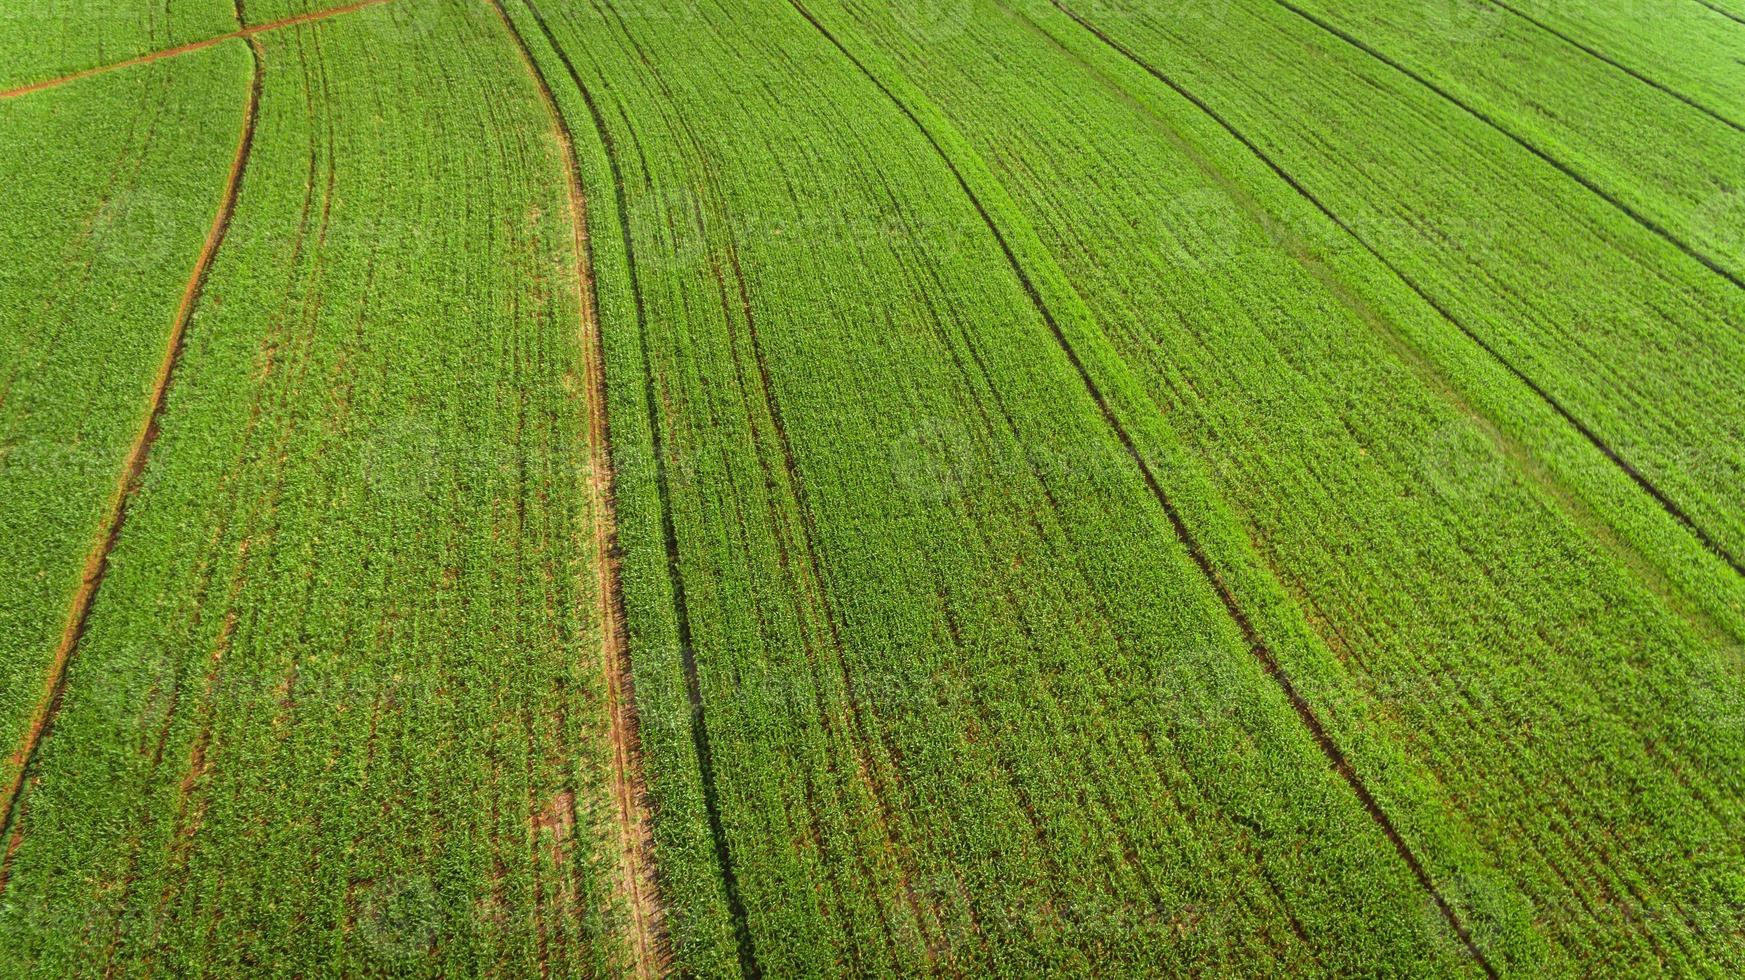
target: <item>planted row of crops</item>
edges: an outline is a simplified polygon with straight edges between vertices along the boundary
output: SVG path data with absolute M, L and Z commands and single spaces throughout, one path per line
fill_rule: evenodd
M 237 29 L 232 0 L 160 0 L 148 4 L 130 0 L 60 0 L 46 3 L 27 0 L 8 0 L 0 6 L 0 91 L 135 57 L 167 48 L 216 36 Z
M 1431 962 L 1448 971 L 1477 969 L 1448 920 L 1311 736 L 1194 561 L 992 227 L 949 164 L 897 104 L 791 7 L 697 4 L 660 14 L 538 4 L 513 9 L 584 147 L 595 268 L 606 326 L 630 627 L 669 929 L 679 965 L 699 972 L 986 971 L 1301 968 L 1377 970 Z
M 0 934 L 7 975 L 239 973 L 264 967 L 300 974 L 605 974 L 627 962 L 599 632 L 583 357 L 571 220 L 554 126 L 501 23 L 487 6 L 451 2 L 407 20 L 390 5 L 258 36 L 264 80 L 240 198 L 191 322 L 150 459 L 70 667 L 65 691 L 9 828 Z M 209 87 L 229 145 L 250 83 L 241 41 L 152 70 L 226 69 Z M 115 74 L 42 94 L 98 111 L 156 75 Z M 219 188 L 227 153 L 211 148 L 210 187 Z
M 1672 90 L 1705 110 L 1737 124 L 1745 124 L 1745 73 L 1739 69 L 1738 52 L 1745 34 L 1745 7 L 1736 0 L 1691 0 L 1687 2 L 1615 4 L 1595 3 L 1569 5 L 1550 0 L 1494 0 L 1475 9 L 1485 17 L 1498 9 L 1525 18 L 1590 53 L 1659 86 Z
M 1155 16 L 1134 5 L 1115 3 L 1073 12 L 1141 64 L 1202 101 L 1463 328 L 1617 455 L 1735 567 L 1745 567 L 1745 512 L 1734 489 L 1745 474 L 1745 434 L 1739 430 L 1745 292 L 1547 162 L 1409 76 L 1270 0 L 1241 0 L 1191 24 Z
M 1654 567 L 1714 560 L 1598 453 L 1559 473 L 1535 458 L 1540 446 L 1580 459 L 1579 436 L 1458 332 L 1191 102 L 1137 71 L 1047 5 L 976 4 L 948 29 L 912 30 L 883 3 L 804 3 L 923 108 L 957 151 L 989 162 L 1091 313 L 1235 513 L 1200 508 L 1196 523 L 1214 540 L 1234 516 L 1242 546 L 1220 555 L 1273 644 L 1419 852 L 1494 964 L 1514 969 L 1568 969 L 1571 962 L 1655 963 L 1682 956 L 1693 969 L 1731 962 L 1732 881 L 1718 842 L 1738 838 L 1739 752 L 1736 620 L 1709 615 Z M 1658 525 L 1659 549 L 1639 554 L 1607 522 Z M 1490 418 L 1524 429 L 1565 429 L 1528 447 Z M 1740 595 L 1722 567 L 1702 598 Z M 1284 594 L 1306 617 L 1263 615 Z M 1614 502 L 1602 519 L 1582 499 L 1593 493 Z M 1639 827 L 1639 836 L 1613 842 L 1618 826 Z
M 193 266 L 218 208 L 241 130 L 250 69 L 246 48 L 237 43 L 127 74 L 92 79 L 83 87 L 0 101 L 0 182 L 6 189 L 6 220 L 0 223 L 0 246 L 8 256 L 0 275 L 0 477 L 0 695 L 0 813 L 9 805 L 32 730 L 39 724 L 81 593 L 96 572 L 89 559 L 102 548 L 114 521 L 131 456 L 141 441 Z
M 1656 16 L 1519 0 L 1387 6 L 1280 0 L 1161 5 L 1119 0 L 445 0 L 188 2 L 11 14 L 51 43 L 0 42 L 0 90 L 244 30 L 252 36 L 0 101 L 0 183 L 21 196 L 0 237 L 21 260 L 0 268 L 0 735 L 13 750 L 0 770 L 0 973 L 605 974 L 963 974 L 1739 972 L 1745 850 L 1745 550 L 1740 165 L 1732 0 L 1681 0 Z
M 1283 0 L 1287 9 L 1420 79 L 1488 125 L 1492 125 L 1631 214 L 1694 257 L 1736 280 L 1745 280 L 1745 114 L 1729 116 L 1602 57 L 1535 18 L 1505 6 L 1476 6 L 1469 19 L 1448 24 L 1448 11 L 1438 6 L 1352 5 L 1319 0 Z M 1745 44 L 1745 26 L 1728 26 L 1735 49 Z

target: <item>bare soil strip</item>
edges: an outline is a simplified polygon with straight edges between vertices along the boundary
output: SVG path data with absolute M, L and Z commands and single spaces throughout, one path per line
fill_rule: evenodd
M 789 2 L 804 17 L 915 125 L 956 179 L 967 199 L 977 210 L 1034 305 L 1078 374 L 1110 427 L 1122 443 L 1191 559 L 1216 593 L 1263 669 L 1276 683 L 1336 773 L 1341 776 L 1430 897 L 1477 964 L 1491 978 L 1500 976 L 1474 941 L 1463 921 L 1435 884 L 1427 870 L 1305 698 L 1296 687 L 1215 568 L 1116 415 L 993 218 L 949 155 L 913 111 L 797 0 Z
M 258 46 L 250 45 L 255 63 L 239 142 L 227 178 L 222 199 L 174 316 L 163 362 L 155 380 L 146 418 L 125 460 L 117 487 L 109 505 L 105 528 L 88 555 L 80 586 L 73 598 L 64 630 L 51 665 L 46 684 L 22 742 L 5 763 L 14 772 L 0 800 L 0 832 L 10 831 L 11 839 L 0 875 L 0 892 L 4 889 L 23 829 L 16 819 L 19 794 L 43 740 L 61 704 L 65 691 L 66 669 L 83 636 L 94 599 L 107 570 L 107 560 L 125 525 L 128 505 L 157 438 L 169 388 L 183 346 L 186 329 L 199 302 L 216 253 L 228 231 L 253 142 L 264 81 L 264 66 Z
M 296 25 L 318 21 L 388 2 L 391 0 L 362 0 L 357 2 L 284 18 L 258 25 L 248 26 L 226 34 L 169 48 L 113 63 L 83 70 L 67 75 L 31 83 L 0 92 L 0 99 L 8 99 L 60 86 L 74 81 L 124 68 L 150 63 L 208 48 L 236 38 L 251 38 L 258 34 Z
M 704 806 L 720 872 L 729 921 L 734 932 L 742 974 L 753 978 L 761 975 L 720 813 L 688 612 L 684 581 L 678 572 L 679 556 L 661 431 L 656 379 L 651 368 L 644 380 L 643 391 L 652 443 L 655 485 L 667 555 L 667 575 L 691 714 L 691 735 L 698 762 Z M 618 230 L 626 258 L 630 297 L 634 306 L 640 345 L 645 359 L 651 349 L 648 322 L 640 287 L 636 251 L 628 219 L 629 212 L 624 178 L 615 141 L 595 98 L 533 1 L 525 0 L 524 6 L 535 21 L 587 109 L 606 158 L 618 212 Z M 659 951 L 663 964 L 672 952 L 663 931 Z M 649 873 L 659 882 L 659 869 L 651 860 Z M 559 124 L 566 136 L 571 135 L 560 114 Z
M 590 461 L 588 484 L 596 553 L 597 593 L 613 762 L 613 789 L 616 800 L 622 858 L 618 888 L 631 916 L 632 969 L 638 977 L 656 977 L 661 971 L 664 919 L 653 875 L 652 840 L 646 788 L 641 767 L 639 732 L 625 626 L 619 565 L 613 468 L 607 419 L 603 340 L 599 328 L 586 225 L 587 207 L 571 133 L 547 82 L 499 0 L 491 3 L 510 35 L 552 121 L 553 134 L 560 145 L 573 227 L 574 271 L 579 289 L 580 334 L 584 357 L 584 382 L 589 395 L 588 418 Z

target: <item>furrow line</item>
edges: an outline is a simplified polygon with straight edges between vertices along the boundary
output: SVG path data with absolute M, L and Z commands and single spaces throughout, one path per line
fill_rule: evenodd
M 651 368 L 645 378 L 644 396 L 651 437 L 657 495 L 666 554 L 665 573 L 671 590 L 687 696 L 692 711 L 691 734 L 698 760 L 703 801 L 736 944 L 741 973 L 754 978 L 761 975 L 720 812 L 694 648 L 683 581 L 679 573 L 677 538 L 673 519 L 655 379 Z M 648 319 L 641 291 L 622 169 L 619 163 L 616 142 L 593 95 L 535 3 L 525 0 L 524 6 L 535 21 L 588 110 L 610 170 L 641 349 L 646 360 L 651 347 Z
M 259 34 L 284 28 L 323 20 L 373 6 L 391 2 L 391 0 L 361 0 L 353 3 L 292 16 L 253 26 L 243 26 L 235 31 L 153 52 L 116 62 L 85 69 L 66 75 L 30 83 L 0 92 L 0 99 L 8 99 L 62 86 L 68 83 L 126 68 L 146 64 L 205 49 L 238 38 L 252 38 Z
M 1721 16 L 1740 24 L 1745 25 L 1745 18 L 1739 15 L 1717 5 L 1710 0 L 1696 0 L 1696 2 Z
M 1570 167 L 1503 125 L 1486 113 L 1468 104 L 1432 81 L 1351 34 L 1287 0 L 1272 0 L 1276 4 L 1416 82 L 1515 143 L 1624 214 L 1641 227 L 1656 235 L 1738 288 L 1745 290 L 1745 282 L 1706 254 L 1678 238 L 1667 228 L 1636 210 Z M 1743 134 L 1745 129 L 1727 120 L 1709 113 L 1712 117 Z M 1504 4 L 1498 3 L 1506 10 L 1514 11 Z
M 1730 567 L 1739 576 L 1745 579 L 1745 561 L 1728 550 L 1666 493 L 1547 390 L 1434 297 L 1412 277 L 1357 232 L 1244 133 L 1210 105 L 1058 0 L 1050 0 L 1052 5 L 1108 47 L 1194 105 L 1238 141 L 1292 189 L 1320 211 L 1405 284 L 1415 294 L 1537 396 L 1647 494 L 1706 549 Z
M 1115 413 L 995 221 L 954 162 L 919 117 L 797 0 L 788 2 L 905 115 L 930 144 L 981 217 L 1031 301 L 1080 378 L 1109 427 L 1120 440 L 1187 553 L 1213 589 L 1264 670 L 1276 682 L 1334 770 L 1342 777 L 1418 880 L 1479 966 L 1494 980 L 1500 975 L 1480 950 L 1458 914 L 1441 893 L 1420 860 L 1290 677 L 1245 613 L 1157 479 L 1124 426 Z
M 1489 0 L 1492 4 L 1573 46 L 1594 58 L 1675 99 L 1737 131 L 1745 133 L 1745 126 L 1693 99 L 1619 62 L 1603 52 L 1574 38 L 1519 10 L 1503 0 Z M 1730 19 L 1745 24 L 1745 21 L 1702 0 L 1696 1 Z
M 17 768 L 0 801 L 0 834 L 12 835 L 5 858 L 0 859 L 0 892 L 4 891 L 10 873 L 11 858 L 23 836 L 16 809 L 21 792 L 64 697 L 67 668 L 87 628 L 92 605 L 108 567 L 108 559 L 123 530 L 130 498 L 136 491 L 158 435 L 170 385 L 184 344 L 186 329 L 201 298 L 215 256 L 228 231 L 254 139 L 264 81 L 264 58 L 258 44 L 250 43 L 254 69 L 245 107 L 243 126 L 218 209 L 174 316 L 164 358 L 151 393 L 147 416 L 125 460 L 118 485 L 110 503 L 104 529 L 87 558 L 80 586 L 74 595 L 64 631 L 51 664 L 47 684 L 22 741 L 7 763 Z
M 613 763 L 613 785 L 623 857 L 619 884 L 632 918 L 632 968 L 639 978 L 660 975 L 667 950 L 663 914 L 653 876 L 653 861 L 646 784 L 642 771 L 640 739 L 627 640 L 616 515 L 615 484 L 606 401 L 604 346 L 598 319 L 597 286 L 592 275 L 587 228 L 587 210 L 573 138 L 546 78 L 499 0 L 492 0 L 493 8 L 514 43 L 552 121 L 564 168 L 571 218 L 585 384 L 589 395 L 588 422 L 590 461 L 588 484 L 596 554 L 597 594 Z
M 795 455 L 761 339 L 737 245 L 729 231 L 725 250 L 733 275 L 742 316 L 746 324 L 752 358 L 758 374 L 759 394 L 765 404 L 782 457 L 782 465 L 798 514 L 798 535 L 803 564 L 797 579 L 817 603 L 843 687 L 850 742 L 858 777 L 870 798 L 886 846 L 903 882 L 904 894 L 919 930 L 923 930 L 925 919 L 901 855 L 907 850 L 897 834 L 898 825 L 890 796 L 870 747 L 875 726 L 865 718 L 873 709 L 858 690 L 855 671 L 851 671 L 838 613 L 828 587 L 826 572 L 819 555 L 818 535 L 813 507 Z M 887 918 L 881 916 L 887 939 L 894 949 L 897 942 Z M 826 713 L 820 690 L 817 704 L 821 719 Z M 796 596 L 796 609 L 806 604 Z M 785 553 L 782 558 L 784 566 L 789 562 Z M 862 875 L 871 879 L 863 865 Z

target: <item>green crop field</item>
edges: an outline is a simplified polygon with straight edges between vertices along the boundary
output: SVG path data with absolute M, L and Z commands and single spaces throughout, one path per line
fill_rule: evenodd
M 1745 2 L 1713 0 L 0 0 L 0 977 L 1735 976 L 1745 973 Z

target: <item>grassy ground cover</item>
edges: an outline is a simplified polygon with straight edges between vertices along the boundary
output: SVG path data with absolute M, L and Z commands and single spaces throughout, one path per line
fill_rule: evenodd
M 558 89 L 587 162 L 591 232 L 607 333 L 631 631 L 668 913 L 679 965 L 702 973 L 956 970 L 1229 969 L 1243 962 L 1378 968 L 1403 956 L 1455 971 L 1476 968 L 1370 816 L 1329 765 L 1200 572 L 962 184 L 896 105 L 793 11 L 708 4 L 651 15 L 604 6 L 511 8 Z M 1226 716 L 1203 698 L 1240 705 Z
M 1745 292 L 1537 157 L 1413 79 L 1274 3 L 1243 0 L 1189 25 L 1118 3 L 1072 11 L 1143 65 L 1201 101 L 1471 335 L 1612 453 L 1735 568 L 1745 568 L 1745 514 L 1735 490 L 1745 472 L 1745 436 L 1737 426 L 1741 327 L 1745 322 Z
M 1745 320 L 1738 0 L 1639 3 L 1038 0 L 424 0 L 83 3 L 1 11 L 0 178 L 0 680 L 0 975 L 616 975 L 1718 974 L 1745 970 L 1745 428 Z M 21 93 L 15 86 L 98 65 L 114 70 Z M 116 64 L 201 38 L 214 43 L 166 60 Z
M 1668 89 L 1705 110 L 1736 125 L 1745 125 L 1745 69 L 1736 57 L 1745 31 L 1745 12 L 1735 0 L 1689 0 L 1685 2 L 1661 2 L 1561 4 L 1550 0 L 1494 0 L 1481 10 L 1488 19 L 1497 9 L 1533 22 L 1648 82 Z
M 1653 85 L 1543 24 L 1499 7 L 1474 9 L 1471 22 L 1450 23 L 1445 5 L 1345 4 L 1332 0 L 1285 0 L 1284 5 L 1417 77 L 1464 108 L 1513 137 L 1694 256 L 1737 281 L 1745 280 L 1745 175 L 1745 122 L 1714 113 L 1674 91 Z

